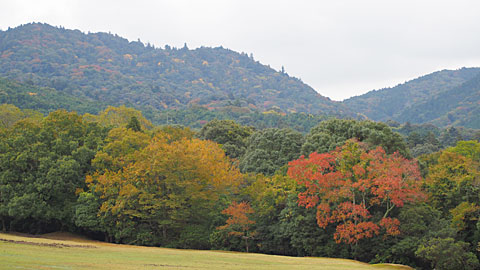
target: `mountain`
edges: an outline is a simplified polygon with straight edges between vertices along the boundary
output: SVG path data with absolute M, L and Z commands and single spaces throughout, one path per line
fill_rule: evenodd
M 99 102 L 110 105 L 127 105 L 143 110 L 183 109 L 192 106 L 201 106 L 212 110 L 231 106 L 238 107 L 248 111 L 260 111 L 301 112 L 342 116 L 353 115 L 343 104 L 322 96 L 300 80 L 261 64 L 245 53 L 238 53 L 221 47 L 213 48 L 200 47 L 191 51 L 186 45 L 179 49 L 167 46 L 163 49 L 137 41 L 131 42 L 116 35 L 104 33 L 83 33 L 78 30 L 69 30 L 39 23 L 31 23 L 0 32 L 0 76 L 33 85 L 52 88 L 71 97 L 80 98 L 88 102 Z
M 457 70 L 444 70 L 432 73 L 393 87 L 369 92 L 363 95 L 350 98 L 342 102 L 352 110 L 364 115 L 370 119 L 377 121 L 395 120 L 399 122 L 424 123 L 431 123 L 441 126 L 462 126 L 472 128 L 480 128 L 480 68 L 464 68 Z
M 363 116 L 376 121 L 394 120 L 399 122 L 430 123 L 441 126 L 461 126 L 480 129 L 480 68 L 464 68 L 457 70 L 444 70 L 432 73 L 390 88 L 386 88 L 348 99 L 343 102 L 336 102 L 322 96 L 300 80 L 261 64 L 245 53 L 238 53 L 221 47 L 213 48 L 203 47 L 191 50 L 186 45 L 182 48 L 173 48 L 167 45 L 164 49 L 137 41 L 132 41 L 107 33 L 83 33 L 78 30 L 70 30 L 39 23 L 31 23 L 0 32 L 0 76 L 7 79 L 0 79 L 0 101 L 11 103 L 21 108 L 30 108 L 46 112 L 59 108 L 95 113 L 110 105 L 116 106 L 124 105 L 140 109 L 152 120 L 160 123 L 175 115 L 187 122 L 202 122 L 206 119 L 191 118 L 192 112 L 200 112 L 199 108 L 204 108 L 201 115 L 215 117 L 227 111 L 227 119 L 233 113 L 238 120 L 242 114 L 256 113 L 254 119 L 260 119 L 258 112 L 271 112 L 283 115 L 290 112 L 301 112 L 342 117 L 356 117 Z M 187 112 L 176 113 L 179 109 Z

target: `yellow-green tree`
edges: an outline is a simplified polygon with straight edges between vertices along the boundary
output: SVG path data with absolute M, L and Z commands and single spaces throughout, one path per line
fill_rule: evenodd
M 459 141 L 456 146 L 447 149 L 441 152 L 422 157 L 423 161 L 429 165 L 425 188 L 428 192 L 429 201 L 433 206 L 442 211 L 445 217 L 451 220 L 451 226 L 455 231 L 455 237 L 460 240 L 469 243 L 469 251 L 479 253 L 475 248 L 480 240 L 480 223 L 478 220 L 480 213 L 480 199 L 479 195 L 480 189 L 480 143 L 472 141 Z
M 428 170 L 429 170 L 426 180 L 426 188 L 429 193 L 429 200 L 434 206 L 446 213 L 453 209 L 463 201 L 472 202 L 478 202 L 478 193 L 480 185 L 480 167 L 478 163 L 467 157 L 452 151 L 443 151 L 436 160 L 434 154 L 434 160 Z
M 25 118 L 29 118 L 33 121 L 35 120 L 39 122 L 43 119 L 43 115 L 39 112 L 27 109 L 23 111 L 14 105 L 10 104 L 0 104 L 0 128 L 8 128 L 18 121 Z
M 98 214 L 109 235 L 114 237 L 116 242 L 120 242 L 151 245 L 177 245 L 171 242 L 182 238 L 182 234 L 195 233 L 190 231 L 186 232 L 187 227 L 193 230 L 207 230 L 211 224 L 211 216 L 221 211 L 217 202 L 220 198 L 235 190 L 242 176 L 226 157 L 222 149 L 216 144 L 212 142 L 185 138 L 173 141 L 164 132 L 155 136 L 146 147 L 134 153 L 134 161 L 118 171 L 107 170 L 103 173 L 98 173 L 86 178 L 91 190 L 100 198 L 101 204 Z M 209 235 L 208 231 L 203 231 L 202 234 Z
M 149 121 L 143 116 L 141 112 L 133 108 L 129 108 L 123 105 L 119 107 L 108 106 L 105 110 L 101 112 L 97 115 L 85 114 L 83 118 L 87 121 L 97 122 L 103 126 L 118 127 L 126 127 L 130 122 L 133 117 L 138 121 L 140 125 L 143 130 L 147 129 L 151 129 L 153 126 L 150 121 Z
M 101 151 L 98 151 L 95 157 L 92 161 L 92 164 L 97 170 L 102 171 L 108 170 L 117 172 L 135 160 L 135 155 L 136 151 L 140 150 L 147 146 L 151 138 L 150 136 L 144 133 L 125 128 L 114 128 L 109 131 L 108 137 L 106 139 L 106 144 Z

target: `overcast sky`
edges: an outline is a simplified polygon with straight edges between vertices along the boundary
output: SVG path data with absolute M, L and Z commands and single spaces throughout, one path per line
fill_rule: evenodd
M 202 46 L 221 46 L 240 52 L 253 53 L 255 59 L 279 71 L 283 65 L 288 74 L 300 78 L 323 95 L 335 100 L 340 100 L 376 89 L 392 86 L 441 69 L 457 69 L 463 67 L 480 67 L 480 0 L 435 1 L 411 0 L 392 1 L 388 0 L 315 1 L 299 0 L 284 1 L 280 0 L 217 0 L 189 0 L 124 1 L 80 0 L 76 1 L 60 0 L 45 1 L 39 0 L 2 0 L 0 12 L 0 30 L 31 22 L 43 22 L 71 29 L 94 32 L 98 31 L 115 33 L 130 40 L 140 40 L 162 48 L 166 44 L 182 48 L 185 41 L 191 49 Z

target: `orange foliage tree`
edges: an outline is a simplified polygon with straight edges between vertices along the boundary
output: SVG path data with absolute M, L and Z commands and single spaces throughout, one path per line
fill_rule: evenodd
M 364 238 L 369 238 L 379 234 L 383 230 L 386 235 L 399 235 L 399 219 L 389 217 L 395 207 L 401 207 L 408 202 L 412 202 L 425 198 L 420 189 L 421 179 L 418 167 L 415 161 L 406 159 L 396 153 L 388 156 L 381 147 L 368 151 L 360 143 L 350 140 L 344 146 L 330 152 L 321 154 L 313 153 L 308 158 L 302 157 L 289 163 L 288 175 L 306 189 L 298 194 L 298 204 L 307 208 L 315 207 L 317 211 L 316 216 L 318 225 L 323 229 L 330 224 L 337 224 L 334 240 L 338 243 L 354 244 Z
M 250 231 L 250 226 L 256 223 L 250 219 L 247 215 L 255 212 L 251 207 L 249 203 L 245 202 L 237 203 L 233 202 L 230 206 L 222 211 L 222 214 L 228 215 L 229 217 L 227 220 L 225 225 L 217 227 L 217 229 L 222 230 L 228 230 L 230 235 L 239 236 L 245 239 L 246 249 L 247 253 L 249 251 L 248 240 L 254 236 L 254 232 Z

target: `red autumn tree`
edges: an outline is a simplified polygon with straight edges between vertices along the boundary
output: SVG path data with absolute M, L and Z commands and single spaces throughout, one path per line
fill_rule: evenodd
M 256 222 L 251 220 L 247 215 L 255 212 L 251 207 L 249 203 L 245 202 L 237 203 L 233 202 L 230 206 L 222 211 L 222 214 L 225 214 L 229 216 L 227 220 L 225 225 L 217 227 L 217 229 L 222 230 L 228 230 L 230 235 L 239 236 L 245 239 L 246 248 L 246 252 L 250 251 L 249 250 L 248 245 L 248 240 L 254 236 L 254 232 L 250 231 L 250 226 Z
M 412 202 L 424 198 L 420 190 L 420 174 L 416 162 L 404 158 L 398 154 L 387 155 L 381 146 L 368 152 L 362 144 L 352 140 L 333 151 L 321 154 L 313 153 L 308 158 L 302 157 L 289 163 L 288 175 L 296 180 L 298 184 L 305 187 L 305 191 L 298 194 L 298 202 L 300 206 L 317 209 L 316 217 L 318 225 L 323 228 L 330 224 L 337 224 L 334 240 L 338 243 L 356 244 L 360 239 L 373 237 L 383 230 L 386 235 L 399 235 L 399 221 L 389 216 L 395 207 L 401 207 L 407 202 Z

